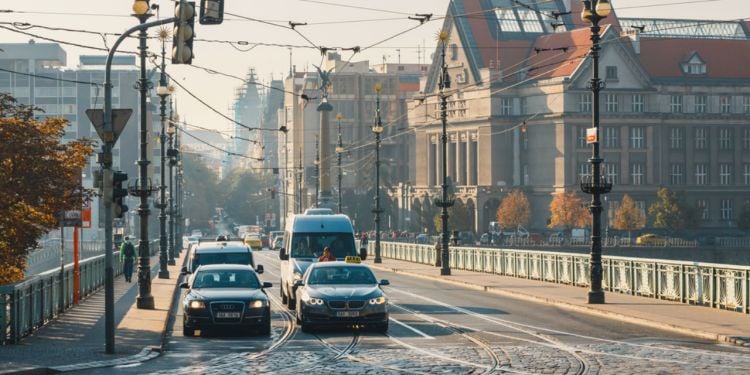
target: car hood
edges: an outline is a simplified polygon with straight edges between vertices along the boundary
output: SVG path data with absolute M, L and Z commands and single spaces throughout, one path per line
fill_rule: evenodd
M 312 285 L 307 287 L 308 293 L 312 296 L 320 298 L 345 298 L 349 299 L 364 298 L 371 298 L 379 296 L 383 294 L 381 289 L 377 285 L 367 284 L 361 284 L 359 285 Z
M 228 299 L 267 299 L 266 294 L 260 289 L 223 288 L 203 288 L 201 289 L 193 289 L 190 291 L 190 295 L 197 299 L 209 300 Z
M 300 259 L 292 259 L 292 263 L 294 268 L 294 272 L 299 272 L 300 274 L 304 274 L 307 269 L 313 262 L 313 260 L 309 258 L 304 258 Z

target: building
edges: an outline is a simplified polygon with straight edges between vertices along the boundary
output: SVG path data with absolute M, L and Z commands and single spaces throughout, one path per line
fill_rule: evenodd
M 591 77 L 590 30 L 580 19 L 581 1 L 557 0 L 520 7 L 513 0 L 457 0 L 450 3 L 443 29 L 450 34 L 445 56 L 453 84 L 448 101 L 448 129 L 447 170 L 456 187 L 457 205 L 470 210 L 472 230 L 482 233 L 494 219 L 501 199 L 511 190 L 520 189 L 529 197 L 532 209 L 530 227 L 539 231 L 547 227 L 550 201 L 555 193 L 579 190 L 580 179 L 591 175 L 591 146 L 586 143 L 586 129 L 591 127 L 592 99 L 588 86 Z M 661 186 L 686 193 L 687 202 L 699 210 L 705 228 L 733 228 L 743 202 L 750 199 L 750 65 L 741 62 L 750 60 L 750 23 L 743 21 L 677 20 L 618 18 L 615 10 L 601 24 L 600 76 L 606 85 L 600 95 L 600 140 L 604 176 L 615 185 L 611 193 L 607 194 L 604 225 L 608 226 L 624 194 L 630 195 L 644 210 L 656 200 L 656 192 Z M 438 48 L 427 78 L 423 82 L 424 98 L 409 102 L 409 123 L 416 135 L 416 176 L 410 199 L 423 212 L 412 212 L 413 217 L 436 211 L 431 199 L 439 196 L 442 182 L 441 125 L 437 96 L 441 54 Z M 463 17 L 459 16 L 484 12 L 489 17 Z
M 225 162 L 225 169 L 222 175 L 226 175 L 233 169 L 259 168 L 263 166 L 262 158 L 263 148 L 261 131 L 252 129 L 257 129 L 261 127 L 262 116 L 261 112 L 262 106 L 260 95 L 256 82 L 256 75 L 254 69 L 250 69 L 246 77 L 245 83 L 236 89 L 234 101 L 230 108 L 234 120 L 231 146 L 229 150 L 233 155 L 227 155 Z

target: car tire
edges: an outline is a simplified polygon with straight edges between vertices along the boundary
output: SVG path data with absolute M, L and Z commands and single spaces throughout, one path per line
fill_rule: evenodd
M 296 308 L 296 300 L 290 295 L 288 299 L 287 304 L 289 310 L 295 310 Z
M 386 334 L 389 328 L 389 323 L 387 322 L 384 323 L 375 325 L 375 332 L 383 334 Z
M 287 304 L 288 302 L 287 296 L 286 296 L 285 292 L 284 292 L 286 288 L 285 289 L 281 283 L 280 284 L 283 287 L 279 288 L 280 290 L 280 295 L 282 302 L 282 304 Z
M 195 329 L 184 326 L 183 327 L 183 336 L 188 337 L 193 337 L 195 334 Z
M 296 310 L 296 323 L 301 326 L 302 324 L 302 315 L 300 306 L 298 304 L 298 308 Z
M 271 321 L 269 317 L 266 321 L 266 322 L 259 330 L 259 334 L 265 336 L 267 336 L 271 334 Z

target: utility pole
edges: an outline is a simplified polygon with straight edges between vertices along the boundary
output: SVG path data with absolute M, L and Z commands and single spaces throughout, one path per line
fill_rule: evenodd
M 337 113 L 336 117 L 338 125 L 338 141 L 336 149 L 338 166 L 338 202 L 337 206 L 339 215 L 342 213 L 342 167 L 341 162 L 342 154 L 344 150 L 343 147 L 341 129 L 341 120 L 343 117 L 341 113 Z
M 374 263 L 382 263 L 380 242 L 381 238 L 380 233 L 380 215 L 383 211 L 380 206 L 380 150 L 381 138 L 380 136 L 383 131 L 380 110 L 380 94 L 382 87 L 380 83 L 375 84 L 376 98 L 376 121 L 371 131 L 375 134 L 376 163 L 375 161 L 376 171 L 375 198 L 375 207 L 372 211 L 375 215 L 376 238 L 375 239 L 375 252 Z
M 315 185 L 315 192 L 314 207 L 319 207 L 320 199 L 319 200 L 320 194 L 319 196 L 320 184 L 321 181 L 320 176 L 320 167 L 319 138 L 316 134 L 316 144 L 315 142 L 316 150 L 316 156 L 314 162 L 316 172 Z

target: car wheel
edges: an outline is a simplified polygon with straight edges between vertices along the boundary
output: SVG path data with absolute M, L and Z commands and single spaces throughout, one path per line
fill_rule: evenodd
M 296 322 L 298 325 L 302 325 L 302 317 L 301 308 L 298 304 L 296 311 Z
M 288 302 L 287 297 L 284 291 L 285 291 L 285 287 L 284 289 L 283 284 L 279 283 L 283 286 L 280 288 L 280 293 L 281 299 L 283 304 L 287 304 Z
M 194 328 L 190 328 L 186 326 L 183 326 L 183 336 L 188 337 L 193 337 L 195 334 L 195 330 Z
M 269 315 L 266 320 L 266 322 L 259 330 L 260 335 L 266 336 L 270 335 L 271 331 L 271 320 Z
M 287 305 L 289 310 L 295 310 L 296 308 L 296 300 L 291 295 L 288 297 L 288 301 Z
M 389 325 L 387 321 L 384 323 L 375 325 L 375 330 L 377 333 L 386 334 L 389 328 Z

